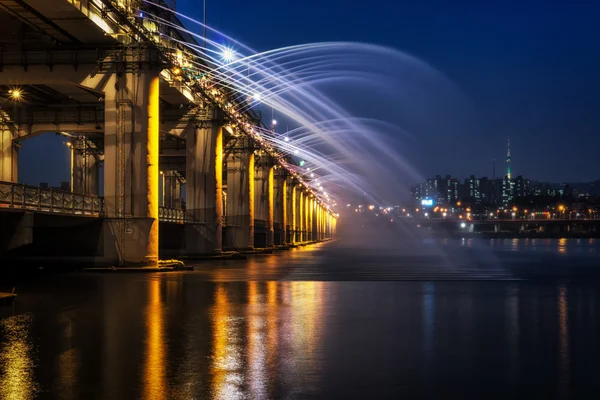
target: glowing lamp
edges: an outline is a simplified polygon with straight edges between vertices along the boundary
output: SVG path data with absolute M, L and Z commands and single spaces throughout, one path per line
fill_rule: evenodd
M 222 54 L 222 60 L 226 62 L 229 62 L 233 60 L 235 56 L 235 54 L 233 50 L 229 48 L 224 48 Z

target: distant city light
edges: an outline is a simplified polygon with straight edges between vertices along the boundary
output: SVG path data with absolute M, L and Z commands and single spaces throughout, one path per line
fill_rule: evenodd
M 466 226 L 466 223 L 464 222 L 463 221 L 460 225 L 462 229 L 463 227 L 463 230 Z

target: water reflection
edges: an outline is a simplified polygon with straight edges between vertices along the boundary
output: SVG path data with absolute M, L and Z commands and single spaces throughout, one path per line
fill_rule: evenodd
M 558 250 L 559 254 L 566 254 L 567 252 L 567 239 L 565 238 L 560 238 L 558 242 Z
M 212 378 L 212 393 L 214 398 L 221 399 L 236 399 L 243 398 L 242 352 L 242 343 L 241 326 L 242 318 L 234 314 L 234 305 L 230 303 L 228 290 L 226 285 L 221 283 L 216 288 L 212 315 L 213 337 L 213 350 L 211 374 Z
M 308 282 L 266 282 L 250 281 L 243 285 L 232 283 L 217 283 L 211 320 L 213 336 L 212 362 L 210 367 L 211 383 L 211 397 L 217 399 L 256 398 L 275 398 L 276 383 L 282 379 L 293 380 L 296 376 L 319 369 L 313 354 L 318 351 L 322 331 L 321 304 L 323 300 L 322 283 Z
M 570 379 L 570 360 L 569 337 L 568 303 L 568 289 L 563 285 L 559 287 L 558 311 L 559 333 L 559 390 L 562 398 L 566 398 L 569 391 Z
M 166 398 L 166 379 L 165 374 L 167 358 L 165 347 L 163 312 L 161 297 L 161 281 L 158 279 L 148 280 L 149 290 L 149 295 L 146 316 L 146 326 L 147 330 L 146 345 L 146 354 L 143 379 L 144 387 L 144 397 L 147 399 L 162 399 Z
M 516 383 L 519 375 L 519 352 L 520 334 L 519 311 L 519 290 L 517 285 L 511 284 L 507 289 L 505 300 L 506 330 L 508 349 L 508 375 L 512 384 Z
M 259 283 L 255 281 L 250 281 L 248 287 L 247 328 L 248 350 L 248 368 L 249 390 L 252 398 L 266 398 L 266 382 L 267 378 L 266 363 L 266 354 L 265 349 L 267 345 L 265 338 L 265 328 L 266 328 L 263 298 L 259 291 Z M 268 315 L 267 318 L 276 318 L 276 316 Z
M 59 374 L 59 388 L 62 399 L 72 399 L 77 398 L 78 380 L 78 373 L 80 366 L 79 362 L 80 358 L 79 350 L 75 345 L 73 341 L 75 320 L 76 318 L 75 309 L 71 308 L 63 311 L 58 318 L 59 325 L 62 329 L 62 346 L 65 350 L 59 356 L 57 362 L 57 366 Z
M 32 326 L 33 317 L 26 313 L 25 315 L 15 316 L 0 320 L 0 337 L 2 340 L 0 343 L 0 399 L 7 400 L 21 400 L 34 399 L 38 391 L 38 385 L 34 377 L 35 357 L 34 347 L 32 338 L 30 337 Z

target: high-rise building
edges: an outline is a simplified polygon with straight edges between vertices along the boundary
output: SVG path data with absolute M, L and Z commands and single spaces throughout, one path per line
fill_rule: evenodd
M 513 196 L 516 197 L 524 197 L 530 195 L 530 181 L 526 179 L 524 179 L 520 174 L 518 177 L 514 179 L 513 184 Z

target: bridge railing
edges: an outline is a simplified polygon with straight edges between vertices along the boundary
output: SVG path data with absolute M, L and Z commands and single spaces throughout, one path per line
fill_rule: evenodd
M 8 182 L 0 182 L 0 207 L 16 208 L 55 213 L 92 216 L 99 216 L 103 213 L 104 205 L 103 198 L 98 196 L 87 194 L 78 194 L 55 189 L 38 187 Z
M 185 209 L 180 209 L 164 207 L 160 206 L 159 209 L 159 221 L 177 223 L 183 224 L 186 220 L 185 215 Z
M 171 208 L 167 207 L 159 206 L 159 221 L 164 222 L 177 223 L 179 224 L 188 223 L 204 225 L 210 225 L 210 224 L 199 222 L 188 214 L 187 214 L 185 209 Z M 227 226 L 227 217 L 223 214 L 221 221 L 222 226 Z

